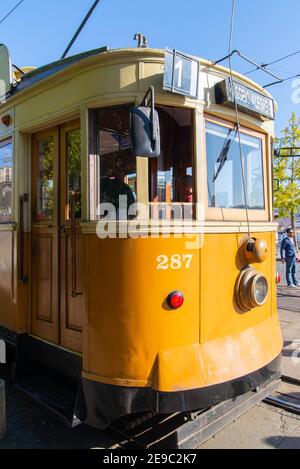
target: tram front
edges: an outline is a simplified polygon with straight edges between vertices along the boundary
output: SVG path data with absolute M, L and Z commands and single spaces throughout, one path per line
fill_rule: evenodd
M 205 408 L 248 391 L 278 376 L 282 340 L 276 308 L 275 238 L 276 228 L 272 213 L 272 143 L 274 136 L 274 102 L 270 95 L 253 82 L 243 76 L 211 63 L 172 53 L 150 50 L 132 52 L 131 60 L 139 62 L 139 77 L 121 66 L 121 75 L 127 73 L 126 81 L 136 85 L 135 102 L 118 101 L 89 110 L 89 223 L 82 228 L 87 235 L 88 353 L 84 362 L 80 419 L 102 428 L 123 415 L 145 412 L 166 413 Z

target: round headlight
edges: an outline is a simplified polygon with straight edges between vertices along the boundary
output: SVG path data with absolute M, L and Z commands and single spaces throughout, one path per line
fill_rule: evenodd
M 263 275 L 257 274 L 254 278 L 252 286 L 252 292 L 254 303 L 258 306 L 262 305 L 266 302 L 268 291 L 268 285 L 267 280 Z
M 235 297 L 237 305 L 242 311 L 249 311 L 254 308 L 263 305 L 266 301 L 268 293 L 268 283 L 266 278 L 255 270 L 249 267 L 241 271 L 238 277 L 235 288 Z

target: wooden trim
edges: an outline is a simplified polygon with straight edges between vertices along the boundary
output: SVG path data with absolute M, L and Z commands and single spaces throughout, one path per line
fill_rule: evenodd
M 242 221 L 246 220 L 246 209 L 233 209 L 235 208 L 226 209 L 214 207 L 209 207 L 208 202 L 207 177 L 207 165 L 206 142 L 206 122 L 211 122 L 229 129 L 234 129 L 235 127 L 234 123 L 215 117 L 205 115 L 204 116 L 203 136 L 204 148 L 204 171 L 206 184 L 205 193 L 205 220 Z M 255 137 L 261 140 L 262 144 L 263 181 L 264 185 L 264 197 L 265 209 L 257 210 L 248 209 L 249 220 L 254 221 L 269 221 L 269 212 L 270 208 L 269 203 L 269 191 L 267 163 L 266 134 L 258 132 L 242 126 L 240 128 L 241 132 L 247 135 Z
M 214 115 L 212 115 L 206 112 L 204 112 L 204 122 L 208 121 L 222 126 L 228 128 L 235 129 L 236 125 L 236 123 L 233 119 L 233 121 L 218 117 Z M 260 131 L 247 126 L 241 125 L 240 127 L 240 131 L 247 134 L 255 137 L 261 139 L 262 135 L 266 136 L 266 132 Z
M 71 287 L 69 283 L 69 273 L 72 268 L 69 262 L 69 251 L 71 247 L 70 235 L 71 231 L 71 224 L 69 219 L 68 184 L 68 160 L 67 133 L 76 130 L 81 130 L 80 121 L 77 120 L 60 127 L 60 172 L 59 176 L 60 182 L 60 216 L 59 220 L 60 226 L 64 226 L 64 230 L 59 230 L 60 249 L 59 254 L 60 272 L 61 276 L 60 287 L 60 316 L 59 320 L 60 328 L 60 344 L 78 352 L 82 351 L 82 328 L 68 322 L 69 309 L 83 302 L 84 300 L 83 296 L 72 298 L 70 293 Z M 81 279 L 84 278 L 84 272 L 81 272 Z M 78 239 L 80 236 L 80 228 L 78 228 Z M 79 226 L 81 220 L 77 220 Z
M 193 221 L 183 223 L 181 222 L 168 221 L 164 224 L 154 220 L 145 220 L 140 224 L 140 228 L 134 231 L 130 228 L 130 234 L 142 235 L 146 234 L 150 236 L 152 233 L 159 234 L 181 234 L 184 236 L 185 234 L 220 233 L 247 233 L 248 225 L 245 221 L 207 221 L 203 222 L 197 221 Z M 256 221 L 250 221 L 250 228 L 252 232 L 277 232 L 278 225 L 277 223 Z M 81 222 L 81 232 L 85 235 L 96 235 L 100 229 L 99 222 Z M 115 222 L 106 222 L 107 226 L 111 226 L 114 230 L 116 227 L 116 234 L 120 230 L 123 235 L 128 229 L 128 228 L 132 222 L 128 221 L 117 222 L 115 228 Z M 107 230 L 102 232 L 107 234 Z
M 149 207 L 149 168 L 149 162 L 148 158 L 140 157 L 136 157 L 136 166 L 137 188 L 137 200 L 136 202 L 144 204 L 147 207 Z M 149 208 L 148 209 L 149 214 Z
M 205 121 L 202 107 L 199 107 L 195 112 L 194 118 L 195 120 L 195 133 L 194 131 L 195 137 L 194 136 L 195 146 L 194 145 L 195 152 L 195 183 L 197 190 L 197 196 L 195 199 L 197 212 L 196 215 L 196 221 L 205 221 L 205 213 L 204 209 L 205 205 L 206 189 L 206 180 L 205 176 L 206 172 L 205 146 L 205 142 L 202 137 L 205 133 Z
M 89 199 L 88 188 L 89 186 L 88 182 L 89 167 L 88 169 L 89 155 L 89 132 L 88 125 L 89 127 L 88 110 L 86 105 L 82 105 L 80 115 L 81 141 L 81 174 L 82 178 L 81 182 L 82 186 L 82 219 L 87 221 L 89 212 Z

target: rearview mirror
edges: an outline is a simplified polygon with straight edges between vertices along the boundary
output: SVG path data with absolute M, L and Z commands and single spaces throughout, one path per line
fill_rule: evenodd
M 154 89 L 151 85 L 140 106 L 132 108 L 130 112 L 131 134 L 131 139 L 132 151 L 135 156 L 154 158 L 158 157 L 160 154 L 160 130 L 158 114 L 154 107 Z M 150 94 L 150 101 L 148 98 Z

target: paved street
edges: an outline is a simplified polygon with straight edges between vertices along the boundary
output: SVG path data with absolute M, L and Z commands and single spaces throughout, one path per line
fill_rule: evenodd
M 110 431 L 104 432 L 82 425 L 72 430 L 66 427 L 57 418 L 13 386 L 7 385 L 7 418 L 8 430 L 6 438 L 0 442 L 0 449 L 11 448 L 107 448 L 114 446 L 121 438 Z M 266 404 L 260 403 L 205 443 L 200 448 L 300 448 L 300 416 L 286 412 Z M 282 370 L 284 375 L 300 380 L 300 289 L 290 289 L 285 286 L 284 273 L 284 266 L 278 261 L 277 268 L 282 274 L 282 282 L 278 289 L 278 302 L 279 314 L 284 337 L 283 363 Z M 283 393 L 300 397 L 299 385 L 282 383 L 280 389 Z M 300 278 L 300 263 L 299 268 L 299 280 Z
M 35 401 L 13 386 L 8 386 L 6 394 L 7 396 L 7 436 L 2 442 L 0 439 L 0 449 L 61 449 L 65 448 L 70 449 L 82 449 L 108 447 L 112 446 L 117 440 L 110 431 L 102 432 L 89 426 L 81 425 L 72 430 Z
M 207 448 L 256 448 L 260 449 L 267 448 L 300 448 L 300 416 L 286 412 L 263 403 L 260 403 L 205 443 L 200 447 L 204 449 Z M 277 262 L 277 270 L 281 275 L 281 283 L 278 287 L 278 309 L 284 340 L 284 345 L 282 361 L 282 374 L 300 381 L 300 289 L 294 289 L 286 287 L 285 276 L 285 266 L 281 262 Z M 282 383 L 279 389 L 280 392 L 300 397 L 300 387 L 292 384 Z M 298 277 L 300 281 L 300 263 L 297 263 L 298 273 Z

